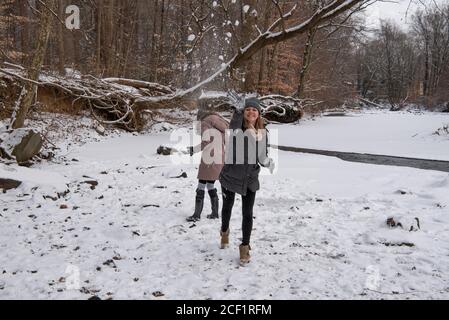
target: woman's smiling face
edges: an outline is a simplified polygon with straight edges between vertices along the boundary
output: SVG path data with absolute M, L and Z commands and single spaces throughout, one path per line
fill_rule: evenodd
M 253 107 L 248 107 L 244 109 L 244 117 L 246 121 L 254 125 L 259 116 L 259 110 Z

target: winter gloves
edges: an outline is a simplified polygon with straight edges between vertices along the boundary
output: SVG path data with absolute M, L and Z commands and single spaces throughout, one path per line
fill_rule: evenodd
M 273 174 L 275 167 L 275 163 L 273 159 L 267 157 L 262 164 L 265 167 L 269 169 L 271 175 L 272 174 Z

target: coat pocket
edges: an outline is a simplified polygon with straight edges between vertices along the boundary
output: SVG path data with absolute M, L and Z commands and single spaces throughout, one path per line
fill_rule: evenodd
M 222 170 L 220 174 L 220 181 L 224 181 L 233 185 L 237 185 L 238 186 L 243 185 L 244 175 L 241 171 L 242 170 L 237 170 L 233 164 L 233 166 L 227 165 L 225 165 Z
M 250 173 L 250 177 L 253 178 L 257 178 L 259 175 L 261 168 L 259 165 L 255 165 L 255 167 L 251 168 Z

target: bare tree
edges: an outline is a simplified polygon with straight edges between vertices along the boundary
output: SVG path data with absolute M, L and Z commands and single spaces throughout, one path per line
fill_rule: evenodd
M 416 50 L 413 39 L 407 34 L 399 29 L 399 27 L 392 22 L 382 22 L 380 30 L 376 33 L 376 37 L 361 46 L 361 51 L 359 75 L 359 89 L 364 97 L 371 95 L 371 98 L 378 98 L 387 100 L 391 104 L 393 108 L 397 108 L 397 104 L 409 98 L 413 93 L 414 84 L 416 80 L 417 66 L 417 57 Z
M 58 35 L 58 62 L 59 60 L 58 66 L 59 72 L 61 75 L 65 75 L 65 39 L 64 28 L 63 24 L 58 21 L 58 25 L 57 29 Z M 58 5 L 58 15 L 61 20 L 64 15 L 65 13 L 65 1 L 63 0 L 59 0 Z
M 49 0 L 41 7 L 39 19 L 40 25 L 40 30 L 36 42 L 36 48 L 33 54 L 32 62 L 28 68 L 28 79 L 35 81 L 38 80 L 39 74 L 44 60 L 52 24 L 52 15 L 56 7 L 56 0 Z M 36 85 L 30 82 L 26 82 L 23 87 L 11 118 L 10 126 L 14 129 L 19 128 L 24 126 L 24 122 L 29 109 L 33 102 L 33 98 L 36 90 Z
M 84 29 L 76 34 L 66 51 L 76 53 L 72 57 L 78 68 L 98 77 L 109 75 L 114 77 L 128 75 L 137 79 L 151 80 L 157 78 L 165 83 L 181 83 L 178 79 L 198 79 L 196 84 L 185 89 L 164 93 L 156 91 L 156 96 L 147 94 L 148 88 L 137 88 L 142 94 L 119 93 L 115 95 L 107 94 L 106 83 L 83 81 L 74 87 L 63 81 L 54 86 L 37 81 L 37 77 L 23 75 L 15 78 L 29 86 L 36 84 L 55 90 L 55 94 L 62 94 L 108 114 L 111 121 L 126 121 L 132 130 L 134 121 L 128 121 L 145 110 L 181 103 L 194 97 L 200 88 L 207 86 L 228 88 L 237 82 L 228 74 L 243 75 L 238 78 L 255 79 L 247 82 L 252 88 L 259 78 L 271 81 L 285 82 L 285 78 L 278 78 L 274 75 L 281 69 L 298 69 L 290 66 L 290 56 L 282 56 L 288 59 L 286 64 L 275 58 L 279 53 L 283 53 L 284 45 L 292 46 L 293 42 L 289 42 L 313 29 L 324 28 L 337 17 L 357 9 L 375 0 L 323 0 L 320 6 L 306 16 L 295 16 L 297 1 L 271 1 L 261 19 L 261 8 L 267 7 L 267 3 L 245 1 L 242 11 L 242 1 L 225 0 L 213 2 L 202 0 L 182 0 L 145 2 L 134 0 L 129 8 L 115 0 L 93 0 L 81 2 L 85 13 L 82 18 Z M 188 53 L 187 44 L 201 37 L 198 50 Z M 153 19 L 145 19 L 133 9 L 134 3 L 139 10 L 144 10 Z M 241 16 L 242 12 L 250 16 L 246 27 Z M 191 10 L 179 8 L 179 4 L 186 4 Z M 180 12 L 185 14 L 185 19 L 176 15 Z M 147 87 L 152 88 L 157 84 L 149 83 Z M 133 23 L 129 16 L 134 17 L 137 22 Z M 240 89 L 246 87 L 241 81 Z M 59 48 L 53 43 L 52 48 Z
M 439 85 L 442 74 L 449 61 L 449 19 L 439 7 L 429 7 L 426 12 L 420 11 L 413 16 L 413 30 L 420 50 L 420 54 L 423 61 L 423 95 L 430 97 L 435 93 Z M 449 12 L 449 5 L 447 5 L 444 11 Z

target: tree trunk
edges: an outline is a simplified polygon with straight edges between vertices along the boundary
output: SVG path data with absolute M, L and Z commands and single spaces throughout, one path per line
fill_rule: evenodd
M 128 40 L 127 44 L 124 48 L 123 66 L 122 69 L 121 75 L 126 77 L 127 75 L 127 67 L 130 54 L 132 48 L 134 45 L 135 50 L 138 50 L 138 16 L 139 18 L 137 4 L 133 3 L 134 7 L 131 7 L 132 11 L 130 11 L 130 17 L 132 14 L 133 18 L 132 21 L 129 22 L 128 27 L 129 32 L 128 33 Z
M 253 30 L 254 26 L 257 25 L 257 16 L 252 13 L 253 10 L 255 10 L 256 0 L 242 0 L 242 8 L 245 6 L 249 6 L 249 9 L 246 13 L 242 12 L 243 21 L 242 26 L 242 33 L 240 38 L 243 43 L 250 43 L 252 38 Z M 254 91 L 256 82 L 255 80 L 256 76 L 254 72 L 254 64 L 255 56 L 248 60 L 244 68 L 245 80 L 243 85 L 244 91 Z
M 64 30 L 64 26 L 58 21 L 57 20 L 58 30 L 58 50 L 59 62 L 58 66 L 59 72 L 61 75 L 65 75 L 65 43 Z M 63 22 L 64 20 L 64 11 L 65 5 L 64 0 L 59 0 L 58 7 L 59 11 L 58 13 L 59 17 Z
M 268 76 L 269 80 L 268 85 L 268 91 L 271 92 L 273 91 L 273 87 L 275 82 L 277 78 L 277 73 L 276 75 L 277 69 L 277 59 L 276 57 L 278 49 L 278 43 L 276 43 L 270 51 L 271 51 L 271 56 L 268 63 Z
M 429 47 L 428 40 L 426 37 L 425 44 L 425 56 L 424 83 L 424 96 L 429 96 Z
M 307 42 L 306 42 L 303 54 L 303 61 L 302 66 L 300 71 L 299 80 L 297 91 L 295 95 L 297 97 L 302 97 L 304 92 L 307 72 L 309 68 L 312 55 L 313 45 L 314 39 L 316 32 L 316 28 L 313 28 L 308 31 Z
M 44 60 L 51 28 L 52 14 L 49 9 L 54 11 L 56 7 L 56 0 L 47 0 L 45 5 L 49 8 L 41 7 L 40 25 L 41 25 L 37 39 L 37 46 L 33 54 L 33 58 L 28 70 L 28 79 L 37 80 Z M 33 83 L 27 82 L 24 86 L 22 99 L 15 109 L 11 121 L 11 127 L 14 129 L 19 128 L 24 126 L 25 118 L 32 103 L 36 87 Z
M 21 31 L 21 40 L 22 60 L 22 64 L 25 65 L 25 62 L 27 58 L 27 56 L 29 52 L 29 31 L 28 10 L 28 6 L 26 2 L 22 1 L 20 8 L 20 15 L 25 18 L 23 24 L 22 22 Z
M 261 51 L 261 55 L 259 63 L 259 67 L 258 84 L 257 86 L 259 90 L 261 89 L 265 74 L 266 66 L 266 62 L 267 50 L 268 49 L 264 48 Z M 270 16 L 271 12 L 269 8 L 269 7 L 265 9 L 264 16 L 264 21 L 263 28 L 265 29 L 267 28 L 270 21 Z
M 150 62 L 151 60 L 150 67 L 150 81 L 155 81 L 157 77 L 156 78 L 157 68 L 157 60 L 155 56 L 156 50 L 156 43 L 157 39 L 156 35 L 157 19 L 157 12 L 159 0 L 154 0 L 153 13 L 153 17 L 152 22 L 153 20 L 152 33 L 151 47 L 150 54 Z
M 102 64 L 101 57 L 102 32 L 102 21 L 103 7 L 103 3 L 104 2 L 100 1 L 97 6 L 96 15 L 97 15 L 96 20 L 96 67 L 97 71 L 96 74 L 99 75 L 101 74 L 101 68 Z
M 103 32 L 104 40 L 102 44 L 103 53 L 103 57 L 105 62 L 106 75 L 112 75 L 115 67 L 116 60 L 116 47 L 113 45 L 116 43 L 115 39 L 117 35 L 115 33 L 114 22 L 114 18 L 115 0 L 109 0 L 107 3 L 105 18 L 103 22 Z
M 160 15 L 160 26 L 158 42 L 158 51 L 156 59 L 155 74 L 155 82 L 156 82 L 160 81 L 159 76 L 159 65 L 162 58 L 164 46 L 164 26 L 165 6 L 165 0 L 161 0 Z

